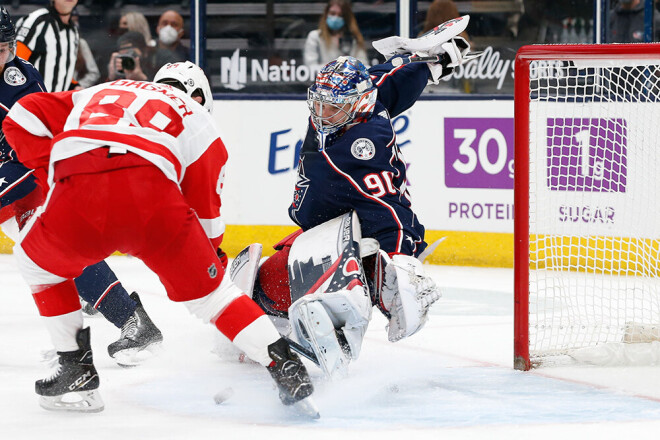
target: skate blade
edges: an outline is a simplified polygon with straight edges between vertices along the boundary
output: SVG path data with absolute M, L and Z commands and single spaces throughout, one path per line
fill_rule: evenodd
M 119 351 L 114 354 L 113 358 L 119 366 L 126 368 L 131 368 L 137 366 L 154 357 L 162 350 L 162 342 L 157 342 L 142 348 L 132 348 Z
M 320 419 L 320 413 L 318 408 L 310 396 L 296 402 L 291 406 L 297 414 L 313 419 Z
M 100 395 L 96 389 L 91 391 L 87 391 L 73 392 L 58 396 L 40 396 L 39 404 L 43 408 L 50 411 L 75 412 L 80 412 L 91 413 L 104 411 L 104 403 Z

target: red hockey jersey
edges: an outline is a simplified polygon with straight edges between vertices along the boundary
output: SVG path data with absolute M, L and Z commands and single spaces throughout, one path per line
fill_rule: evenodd
M 131 152 L 154 164 L 171 180 L 177 183 L 190 206 L 195 210 L 208 236 L 216 247 L 220 244 L 225 227 L 220 215 L 221 191 L 223 185 L 227 153 L 211 115 L 200 105 L 182 92 L 168 85 L 128 80 L 118 80 L 79 91 L 31 94 L 21 99 L 14 105 L 2 124 L 3 130 L 21 162 L 30 168 L 48 170 L 49 184 L 53 182 L 55 166 L 61 160 L 78 156 L 83 159 L 85 153 L 100 147 L 110 147 L 110 152 L 119 153 Z

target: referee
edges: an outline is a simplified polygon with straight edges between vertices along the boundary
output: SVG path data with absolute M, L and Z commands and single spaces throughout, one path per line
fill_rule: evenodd
M 56 92 L 68 90 L 75 88 L 77 84 L 73 79 L 77 57 L 79 41 L 79 35 L 78 30 L 71 19 L 73 9 L 77 6 L 78 0 L 52 0 L 49 7 L 36 10 L 17 22 L 17 55 L 33 64 L 43 77 L 45 86 L 49 92 Z

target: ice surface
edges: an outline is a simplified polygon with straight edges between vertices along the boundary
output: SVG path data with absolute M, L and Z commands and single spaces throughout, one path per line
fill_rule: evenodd
M 444 289 L 444 297 L 432 308 L 430 321 L 419 334 L 394 344 L 387 342 L 384 318 L 375 312 L 359 360 L 351 366 L 348 379 L 326 383 L 318 369 L 309 365 L 316 386 L 315 401 L 321 412 L 321 420 L 305 420 L 280 405 L 273 383 L 263 367 L 214 355 L 214 329 L 191 316 L 183 306 L 168 301 L 158 279 L 135 258 L 113 257 L 109 261 L 129 291 L 137 290 L 150 315 L 161 329 L 165 339 L 161 355 L 142 366 L 130 369 L 119 368 L 107 355 L 106 346 L 117 338 L 120 331 L 99 317 L 86 320 L 92 328 L 92 344 L 106 410 L 97 414 L 66 414 L 46 412 L 38 406 L 33 382 L 49 372 L 39 353 L 50 348 L 48 335 L 11 256 L 0 254 L 0 439 L 134 438 L 139 439 L 215 438 L 230 439 L 375 439 L 482 439 L 519 437 L 600 439 L 615 438 L 656 439 L 660 437 L 660 370 L 656 367 L 613 368 L 580 366 L 544 368 L 525 373 L 512 370 L 512 274 L 511 270 L 425 266 Z M 214 401 L 214 395 L 230 386 L 235 393 L 219 406 Z

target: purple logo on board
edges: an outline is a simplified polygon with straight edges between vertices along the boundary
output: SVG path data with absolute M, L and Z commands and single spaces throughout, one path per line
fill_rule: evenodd
M 577 118 L 547 118 L 547 182 L 549 189 L 559 191 L 614 192 L 625 192 L 627 168 L 627 122 L 623 119 Z
M 445 118 L 445 185 L 450 188 L 482 188 L 513 189 L 514 126 L 512 118 Z

